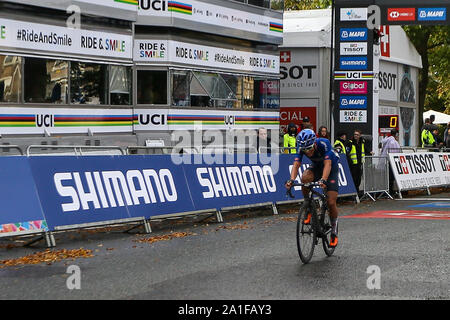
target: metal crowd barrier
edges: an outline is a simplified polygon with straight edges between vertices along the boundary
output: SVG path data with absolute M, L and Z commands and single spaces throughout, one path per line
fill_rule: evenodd
M 363 189 L 364 195 L 359 199 L 362 200 L 366 196 L 375 201 L 376 201 L 375 197 L 371 195 L 380 193 L 377 198 L 379 198 L 384 195 L 386 195 L 391 199 L 393 199 L 389 192 L 389 159 L 386 157 L 366 156 L 363 165 L 363 175 L 362 179 Z
M 18 150 L 21 156 L 23 156 L 23 151 L 21 147 L 17 145 L 0 145 L 0 147 L 2 150 L 3 152 L 3 149 L 13 149 Z M 9 152 L 9 150 L 5 150 L 5 152 Z
M 112 150 L 119 150 L 121 155 L 124 155 L 125 153 L 122 147 L 116 146 L 96 146 L 74 145 L 29 145 L 26 150 L 26 157 L 35 156 L 54 156 L 56 153 L 47 153 L 49 152 L 41 153 L 31 154 L 31 150 L 36 149 L 49 149 L 53 150 L 58 149 L 68 149 L 73 151 L 76 156 L 97 155 L 111 155 Z M 58 153 L 58 155 L 74 155 L 71 153 Z M 83 153 L 83 150 L 87 149 L 92 151 Z

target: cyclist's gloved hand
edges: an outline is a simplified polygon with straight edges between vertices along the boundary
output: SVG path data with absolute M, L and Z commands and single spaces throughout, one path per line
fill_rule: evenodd
M 321 179 L 317 182 L 319 183 L 321 188 L 324 189 L 327 187 L 326 184 L 326 180 L 322 179 Z
M 294 182 L 294 180 L 290 179 L 291 180 L 287 180 L 285 184 L 286 189 L 290 189 L 292 186 Z

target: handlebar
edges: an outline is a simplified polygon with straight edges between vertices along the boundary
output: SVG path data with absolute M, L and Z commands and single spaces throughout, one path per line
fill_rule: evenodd
M 311 188 L 316 187 L 320 187 L 320 183 L 318 182 L 300 183 L 296 181 L 293 181 L 292 184 L 291 188 L 288 189 L 286 193 L 290 198 L 295 198 L 292 193 L 292 187 L 298 186 L 303 187 Z M 286 182 L 287 184 L 287 181 Z

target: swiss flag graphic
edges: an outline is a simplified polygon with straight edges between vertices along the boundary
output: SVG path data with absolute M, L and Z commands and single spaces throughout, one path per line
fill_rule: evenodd
M 390 57 L 390 32 L 389 25 L 385 25 L 387 26 L 381 26 L 380 30 L 383 35 L 381 38 L 381 55 L 385 57 Z
M 291 51 L 280 51 L 280 62 L 283 63 L 290 63 L 291 61 Z

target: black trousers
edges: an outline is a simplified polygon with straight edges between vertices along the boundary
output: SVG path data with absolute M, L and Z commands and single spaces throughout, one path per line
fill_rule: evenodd
M 361 182 L 362 178 L 363 170 L 362 164 L 355 164 L 357 165 L 351 164 L 350 169 L 351 173 L 355 186 L 357 192 L 359 193 L 360 190 L 359 189 Z

